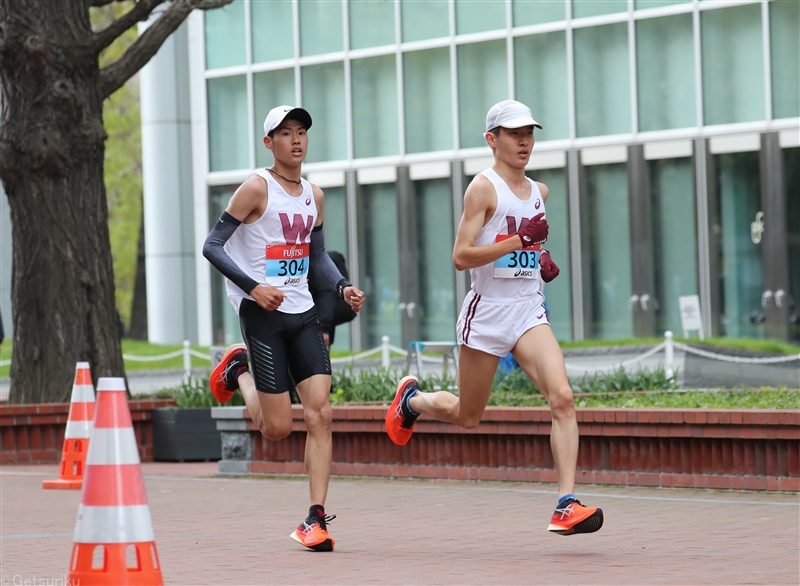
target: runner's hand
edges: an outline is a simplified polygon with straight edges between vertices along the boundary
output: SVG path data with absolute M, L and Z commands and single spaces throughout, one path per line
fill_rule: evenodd
M 549 228 L 547 221 L 543 219 L 544 213 L 539 213 L 526 223 L 517 233 L 521 240 L 523 248 L 546 241 L 548 236 Z
M 539 261 L 540 267 L 540 273 L 544 282 L 548 283 L 555 279 L 559 275 L 560 271 L 557 265 L 553 261 L 549 252 L 545 250 L 541 253 Z
M 355 312 L 359 312 L 365 301 L 365 296 L 363 292 L 354 286 L 347 286 L 343 292 L 343 298 L 351 307 Z
M 250 293 L 254 300 L 265 310 L 272 311 L 278 309 L 285 297 L 284 293 L 275 287 L 261 285 L 257 285 Z

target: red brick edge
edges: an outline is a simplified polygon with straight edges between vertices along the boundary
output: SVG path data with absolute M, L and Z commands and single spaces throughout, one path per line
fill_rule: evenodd
M 25 404 L 0 406 L 0 463 L 60 463 L 70 403 L 51 403 L 49 404 Z M 132 421 L 142 461 L 152 461 L 153 447 L 152 413 L 154 409 L 177 405 L 173 399 L 160 399 L 156 400 L 129 400 Z
M 800 410 L 576 409 L 581 439 L 576 482 L 580 484 L 784 491 L 800 491 Z M 332 475 L 533 482 L 557 482 L 549 444 L 551 420 L 548 408 L 488 408 L 478 429 L 470 430 L 440 422 L 420 420 L 410 443 L 402 449 L 390 443 L 384 430 L 385 407 L 369 406 L 333 407 L 334 445 Z M 254 474 L 304 474 L 305 427 L 301 407 L 295 406 L 292 435 L 276 443 L 264 439 L 250 420 L 247 426 L 253 436 L 253 461 L 247 467 Z

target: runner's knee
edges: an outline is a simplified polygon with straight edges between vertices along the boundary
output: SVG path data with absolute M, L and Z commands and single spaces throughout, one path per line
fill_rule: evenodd
M 549 394 L 549 401 L 551 409 L 554 415 L 562 414 L 567 415 L 571 414 L 574 410 L 574 400 L 572 390 L 568 384 L 564 384 L 552 390 Z
M 326 401 L 318 407 L 310 407 L 304 408 L 304 418 L 308 431 L 330 429 L 332 418 L 332 411 L 330 403 Z
M 269 441 L 277 441 L 286 437 L 291 433 L 292 427 L 291 419 L 288 421 L 274 422 L 262 421 L 259 426 L 261 432 Z

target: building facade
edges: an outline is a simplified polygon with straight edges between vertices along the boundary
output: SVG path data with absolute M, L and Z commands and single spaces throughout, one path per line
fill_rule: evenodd
M 304 175 L 324 189 L 326 243 L 346 256 L 352 278 L 369 296 L 360 318 L 337 332 L 337 347 L 359 349 L 377 346 L 385 334 L 398 346 L 413 340 L 454 339 L 457 313 L 470 282 L 452 267 L 451 252 L 465 189 L 472 177 L 492 163 L 483 135 L 484 114 L 494 102 L 513 97 L 529 105 L 540 123 L 528 175 L 549 185 L 550 249 L 562 272 L 545 290 L 554 330 L 559 340 L 604 339 L 662 335 L 665 330 L 681 331 L 678 296 L 699 295 L 706 335 L 800 340 L 800 3 L 793 0 L 576 0 L 554 1 L 486 0 L 237 0 L 223 9 L 193 15 L 142 73 L 142 101 L 149 320 L 152 342 L 175 342 L 187 337 L 205 344 L 234 342 L 240 337 L 237 318 L 225 297 L 222 280 L 200 254 L 202 242 L 237 186 L 256 168 L 272 164 L 262 141 L 261 123 L 269 109 L 280 104 L 303 105 L 314 118 Z

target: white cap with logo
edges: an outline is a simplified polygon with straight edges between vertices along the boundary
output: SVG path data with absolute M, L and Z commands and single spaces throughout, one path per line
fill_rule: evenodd
M 534 126 L 541 129 L 543 127 L 532 118 L 532 114 L 530 109 L 522 103 L 515 100 L 504 100 L 492 106 L 488 112 L 486 118 L 486 133 L 497 127 L 512 128 L 519 128 L 527 126 Z
M 286 119 L 295 120 L 299 121 L 307 130 L 312 126 L 312 120 L 310 114 L 303 108 L 284 105 L 271 109 L 266 118 L 263 127 L 265 136 L 269 135 L 275 129 Z

